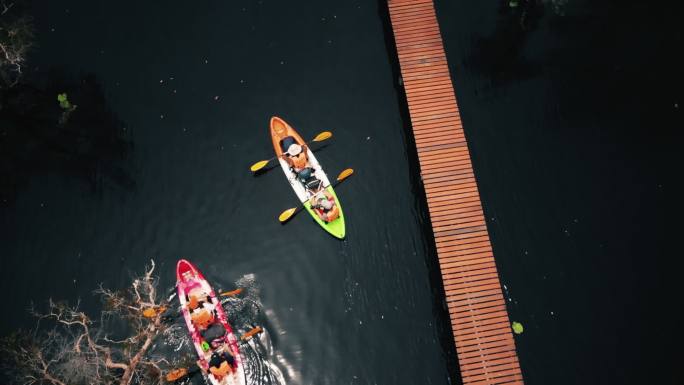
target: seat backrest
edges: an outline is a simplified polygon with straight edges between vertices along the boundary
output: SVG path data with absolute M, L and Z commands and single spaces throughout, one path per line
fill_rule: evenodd
M 318 191 L 322 182 L 318 179 L 312 176 L 304 183 L 307 190 Z
M 287 151 L 292 144 L 296 143 L 295 139 L 291 136 L 287 136 L 281 140 L 281 148 L 283 152 L 287 152 Z

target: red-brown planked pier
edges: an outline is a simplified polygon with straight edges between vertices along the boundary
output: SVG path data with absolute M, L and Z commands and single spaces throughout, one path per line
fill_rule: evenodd
M 390 16 L 421 170 L 452 327 L 463 384 L 524 384 L 503 294 L 500 283 L 474 174 L 443 46 L 441 35 L 432 0 L 388 0 Z

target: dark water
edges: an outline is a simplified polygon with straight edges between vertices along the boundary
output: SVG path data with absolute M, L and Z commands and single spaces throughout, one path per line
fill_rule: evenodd
M 75 0 L 32 4 L 28 10 L 35 18 L 37 45 L 31 57 L 30 78 L 47 98 L 68 87 L 71 101 L 79 106 L 72 119 L 91 110 L 110 112 L 105 119 L 82 119 L 72 136 L 89 138 L 66 156 L 27 145 L 12 192 L 3 195 L 0 223 L 4 280 L 0 289 L 16 293 L 7 300 L 16 313 L 0 320 L 3 334 L 29 321 L 19 310 L 50 297 L 82 301 L 93 312 L 100 305 L 90 292 L 99 284 L 120 288 L 153 257 L 164 286 L 173 285 L 175 261 L 182 256 L 194 261 L 217 287 L 231 288 L 240 277 L 253 273 L 268 323 L 277 362 L 288 384 L 441 384 L 458 383 L 446 319 L 439 303 L 440 283 L 434 279 L 435 258 L 425 218 L 412 145 L 406 134 L 406 109 L 397 88 L 397 69 L 388 38 L 386 11 L 381 2 L 294 2 L 260 1 L 208 2 L 88 2 Z M 511 317 L 523 323 L 527 331 L 516 339 L 524 374 L 529 384 L 682 383 L 682 372 L 677 370 L 681 300 L 678 296 L 676 195 L 681 157 L 675 133 L 680 119 L 681 65 L 674 54 L 681 45 L 681 33 L 672 10 L 635 2 L 567 2 L 527 4 L 511 11 L 504 3 L 438 1 L 437 8 L 500 271 L 509 296 Z M 316 155 L 331 177 L 351 166 L 357 173 L 337 189 L 347 217 L 347 241 L 335 241 L 303 214 L 281 227 L 276 215 L 297 202 L 278 169 L 254 178 L 247 169 L 252 162 L 272 156 L 267 126 L 270 115 L 281 115 L 308 138 L 327 128 L 336 136 Z M 88 134 L 85 127 L 106 128 L 103 135 Z
M 511 299 L 509 314 L 526 326 L 525 334 L 516 340 L 527 383 L 544 384 L 684 384 L 683 373 L 678 369 L 682 302 L 679 275 L 681 211 L 675 197 L 680 196 L 682 155 L 680 148 L 682 64 L 677 53 L 682 45 L 681 28 L 673 9 L 644 2 L 617 2 L 561 1 L 539 2 L 525 11 L 508 9 L 503 2 L 462 2 L 444 1 L 436 3 L 447 51 L 500 272 Z

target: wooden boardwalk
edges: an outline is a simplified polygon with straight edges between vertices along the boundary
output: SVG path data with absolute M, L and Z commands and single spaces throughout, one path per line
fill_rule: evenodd
M 390 16 L 421 170 L 451 322 L 463 384 L 524 384 L 514 341 L 471 162 L 442 42 L 441 35 L 432 0 L 388 0 Z

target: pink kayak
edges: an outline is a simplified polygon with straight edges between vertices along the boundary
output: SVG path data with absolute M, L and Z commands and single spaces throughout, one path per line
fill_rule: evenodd
M 182 259 L 177 262 L 177 289 L 182 312 L 194 346 L 199 358 L 198 365 L 209 382 L 214 385 L 242 385 L 246 383 L 242 359 L 239 352 L 238 340 L 228 322 L 220 301 L 207 281 L 195 266 L 186 260 Z

